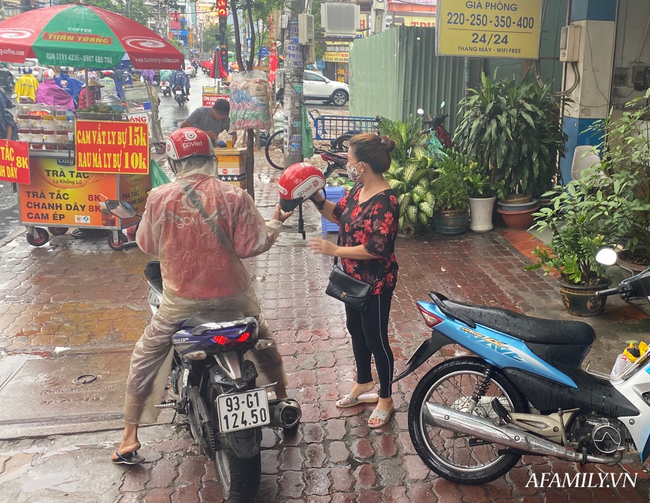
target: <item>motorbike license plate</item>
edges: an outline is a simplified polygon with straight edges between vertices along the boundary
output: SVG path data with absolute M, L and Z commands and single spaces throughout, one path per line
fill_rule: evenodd
M 243 393 L 222 395 L 217 397 L 217 410 L 219 417 L 219 428 L 222 433 L 237 431 L 267 425 L 270 423 L 270 417 L 267 393 L 265 389 L 255 389 Z
M 177 90 L 175 93 L 177 95 L 182 95 L 182 91 Z

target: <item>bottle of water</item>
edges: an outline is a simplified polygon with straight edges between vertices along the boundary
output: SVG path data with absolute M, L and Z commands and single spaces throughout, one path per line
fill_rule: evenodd
M 620 374 L 625 369 L 629 362 L 628 357 L 624 354 L 619 354 L 612 369 L 611 373 L 611 377 L 614 378 Z

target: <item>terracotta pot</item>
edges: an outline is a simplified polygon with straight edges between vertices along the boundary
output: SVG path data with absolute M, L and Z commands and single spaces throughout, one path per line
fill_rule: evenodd
M 534 219 L 533 214 L 538 210 L 539 206 L 527 210 L 510 212 L 500 208 L 496 211 L 502 215 L 504 222 L 509 228 L 516 229 L 528 229 L 532 224 Z
M 600 290 L 606 289 L 611 284 L 612 280 L 608 279 L 599 285 L 593 286 L 586 286 L 570 284 L 558 280 L 560 287 L 560 291 L 564 305 L 569 313 L 576 316 L 587 317 L 594 316 L 602 313 L 605 307 L 606 297 L 596 297 L 595 293 Z

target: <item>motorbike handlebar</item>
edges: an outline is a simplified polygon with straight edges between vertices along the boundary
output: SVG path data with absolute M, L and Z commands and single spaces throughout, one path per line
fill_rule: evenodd
M 620 293 L 620 291 L 619 287 L 614 287 L 616 288 L 613 288 L 602 290 L 595 292 L 595 296 L 598 297 L 604 297 Z

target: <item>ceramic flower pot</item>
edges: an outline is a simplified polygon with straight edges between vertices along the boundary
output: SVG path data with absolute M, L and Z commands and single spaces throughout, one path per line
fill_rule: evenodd
M 420 236 L 424 234 L 426 230 L 426 226 L 420 223 L 414 223 L 407 221 L 405 221 L 403 226 L 398 230 L 398 235 L 402 237 L 408 237 L 406 238 L 416 237 Z
M 608 279 L 599 285 L 594 286 L 590 285 L 586 286 L 570 284 L 558 280 L 560 287 L 560 293 L 565 307 L 569 313 L 576 316 L 585 317 L 595 316 L 603 312 L 606 301 L 606 297 L 596 297 L 595 292 L 608 288 L 612 281 Z
M 475 232 L 487 232 L 493 230 L 493 221 L 492 217 L 493 213 L 493 208 L 496 200 L 496 196 L 489 198 L 469 198 L 470 210 L 470 229 Z
M 460 210 L 440 210 L 435 212 L 434 217 L 434 226 L 436 233 L 444 235 L 457 235 L 467 230 L 469 223 L 469 212 L 468 208 Z

